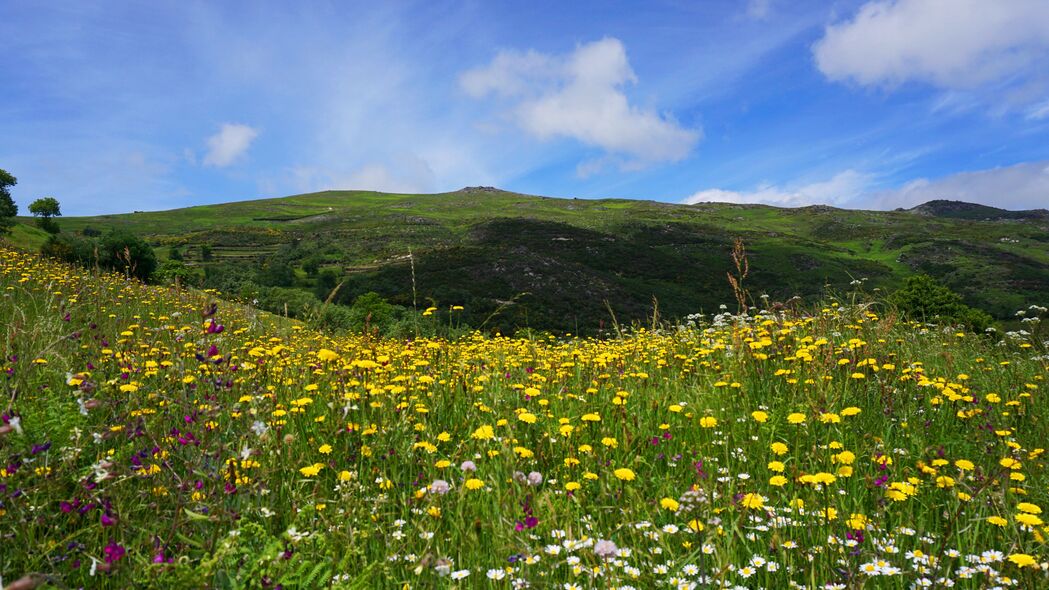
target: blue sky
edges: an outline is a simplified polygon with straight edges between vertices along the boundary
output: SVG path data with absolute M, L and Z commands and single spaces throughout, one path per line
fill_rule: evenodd
M 815 2 L 776 0 L 725 2 L 404 2 L 147 2 L 15 2 L 0 3 L 0 164 L 19 179 L 12 192 L 22 208 L 40 196 L 56 196 L 67 215 L 160 209 L 332 189 L 442 192 L 470 185 L 491 185 L 525 193 L 582 198 L 621 197 L 677 202 L 718 201 L 883 209 L 916 204 L 932 198 L 955 198 L 1011 208 L 1049 207 L 1049 44 L 1049 4 L 1043 0 L 918 0 Z

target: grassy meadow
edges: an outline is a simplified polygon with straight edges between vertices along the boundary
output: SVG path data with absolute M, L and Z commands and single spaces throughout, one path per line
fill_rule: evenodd
M 982 309 L 1001 321 L 1010 321 L 1017 309 L 1049 300 L 1049 211 L 1016 212 L 956 202 L 934 202 L 908 211 L 866 211 L 819 207 L 786 208 L 718 203 L 687 205 L 638 200 L 546 198 L 475 186 L 444 194 L 397 194 L 366 191 L 330 191 L 279 198 L 198 206 L 165 211 L 59 218 L 63 236 L 120 229 L 145 238 L 163 259 L 175 252 L 203 276 L 193 286 L 218 289 L 282 314 L 286 305 L 293 317 L 306 303 L 319 304 L 341 283 L 333 302 L 349 307 L 358 296 L 374 291 L 397 306 L 412 306 L 414 297 L 421 304 L 464 306 L 462 321 L 471 326 L 497 327 L 507 334 L 518 328 L 596 335 L 608 326 L 609 306 L 624 324 L 650 317 L 655 297 L 663 317 L 680 319 L 697 311 L 716 313 L 719 305 L 733 298 L 725 278 L 735 237 L 746 241 L 752 260 L 751 288 L 781 302 L 798 295 L 813 305 L 831 291 L 845 291 L 853 279 L 865 279 L 869 290 L 895 291 L 910 275 L 928 274 L 961 295 L 968 305 Z M 23 217 L 10 241 L 26 249 L 39 249 L 49 236 Z
M 680 326 L 635 327 L 612 339 L 471 337 L 391 340 L 358 335 L 330 336 L 206 292 L 148 285 L 0 248 L 0 384 L 0 585 L 6 588 L 317 588 L 778 588 L 1049 587 L 1046 450 L 1049 446 L 1048 361 L 1038 307 L 1027 310 L 1024 331 L 990 336 L 907 322 L 864 294 L 852 293 L 806 311 L 693 317 Z M 451 305 L 432 311 L 421 320 L 454 324 L 465 311 Z

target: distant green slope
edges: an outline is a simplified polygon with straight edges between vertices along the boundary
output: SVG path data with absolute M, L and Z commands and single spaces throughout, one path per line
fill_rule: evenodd
M 292 286 L 311 291 L 326 269 L 344 283 L 335 300 L 348 303 L 364 292 L 377 291 L 395 303 L 412 303 L 412 271 L 407 255 L 413 252 L 416 295 L 420 305 L 467 305 L 467 320 L 477 326 L 499 309 L 488 325 L 508 329 L 524 326 L 562 331 L 589 330 L 609 321 L 608 305 L 622 322 L 649 317 L 655 298 L 663 315 L 680 316 L 697 311 L 716 312 L 719 305 L 733 300 L 725 278 L 733 238 L 743 237 L 750 253 L 749 289 L 781 301 L 796 295 L 809 299 L 830 290 L 847 291 L 853 279 L 866 279 L 865 288 L 893 289 L 906 276 L 920 271 L 935 276 L 963 295 L 966 302 L 1005 319 L 1022 306 L 1049 303 L 1049 213 L 1011 212 L 963 203 L 937 202 L 908 211 L 881 212 L 845 210 L 822 206 L 787 209 L 758 205 L 704 204 L 687 206 L 649 201 L 544 198 L 479 187 L 443 194 L 417 195 L 351 191 L 335 191 L 156 212 L 61 218 L 63 232 L 122 227 L 149 239 L 164 257 L 169 246 L 179 247 L 190 264 L 200 264 L 201 245 L 210 244 L 216 258 L 208 266 L 209 284 L 231 290 L 267 280 L 264 272 L 281 264 L 294 268 Z M 43 237 L 28 228 L 17 230 L 12 241 L 37 248 Z

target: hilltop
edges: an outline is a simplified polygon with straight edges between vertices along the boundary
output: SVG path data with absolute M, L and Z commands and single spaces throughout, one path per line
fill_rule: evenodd
M 998 220 L 1034 220 L 1049 221 L 1049 210 L 1044 209 L 1013 211 L 967 202 L 940 199 L 930 201 L 906 210 L 906 211 L 920 215 L 960 219 L 993 221 Z
M 845 292 L 859 279 L 866 290 L 895 288 L 907 275 L 929 273 L 961 294 L 967 302 L 1003 320 L 1023 306 L 1049 302 L 1049 219 L 1041 212 L 1012 212 L 966 203 L 934 201 L 907 211 L 858 211 L 819 206 L 790 209 L 767 206 L 712 203 L 683 205 L 641 200 L 552 198 L 520 194 L 489 187 L 468 187 L 455 192 L 436 194 L 397 194 L 366 191 L 333 191 L 154 212 L 61 218 L 62 231 L 70 233 L 122 227 L 146 238 L 164 258 L 175 248 L 188 264 L 207 267 L 207 285 L 251 299 L 255 285 L 288 286 L 325 298 L 339 282 L 335 302 L 346 303 L 371 290 L 400 305 L 417 306 L 465 305 L 468 323 L 509 330 L 523 326 L 560 331 L 589 331 L 611 324 L 610 307 L 621 323 L 651 317 L 655 300 L 663 317 L 679 317 L 698 311 L 717 312 L 719 305 L 735 301 L 724 277 L 731 267 L 730 252 L 735 237 L 744 239 L 750 259 L 749 290 L 782 302 L 796 295 L 810 300 L 829 292 Z M 25 226 L 16 229 L 13 240 L 28 247 L 40 245 L 44 236 Z M 211 252 L 212 262 L 203 264 L 204 252 Z M 292 298 L 290 314 L 301 303 Z

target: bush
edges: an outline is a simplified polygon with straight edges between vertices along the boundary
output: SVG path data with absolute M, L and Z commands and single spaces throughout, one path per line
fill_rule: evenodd
M 353 324 L 352 315 L 349 308 L 340 305 L 332 304 L 319 306 L 315 323 L 322 329 L 336 331 L 345 331 L 351 329 Z
M 357 297 L 349 309 L 350 328 L 356 331 L 361 331 L 366 327 L 370 329 L 378 328 L 381 333 L 385 333 L 397 321 L 397 307 L 391 304 L 376 292 L 369 292 Z
M 258 271 L 256 275 L 256 281 L 262 285 L 274 287 L 289 287 L 293 285 L 295 281 L 295 272 L 291 265 L 284 261 L 280 260 L 272 260 L 265 263 Z
M 258 300 L 258 307 L 275 314 L 295 318 L 308 318 L 318 303 L 317 299 L 310 293 L 294 288 L 275 287 L 265 288 L 259 289 Z
M 156 279 L 160 282 L 168 284 L 173 284 L 177 282 L 184 286 L 200 286 L 204 280 L 204 271 L 198 268 L 191 267 L 178 260 L 170 259 L 160 264 L 155 274 Z
M 42 255 L 60 260 L 85 266 L 92 266 L 95 262 L 95 249 L 96 243 L 92 240 L 79 239 L 74 236 L 66 234 L 50 235 L 41 248 Z
M 51 235 L 41 248 L 41 254 L 64 261 L 90 267 L 95 266 L 127 273 L 147 282 L 152 276 L 157 266 L 157 259 L 152 249 L 144 240 L 128 232 L 116 230 L 108 233 L 100 240 L 78 237 L 68 234 Z
M 953 324 L 962 324 L 974 331 L 981 332 L 989 328 L 993 320 L 988 313 L 972 308 L 964 304 L 961 296 L 928 275 L 917 275 L 908 278 L 903 286 L 889 297 L 889 302 L 908 317 L 914 320 L 947 322 Z
M 100 263 L 112 269 L 121 271 L 147 282 L 152 276 L 157 267 L 157 259 L 152 247 L 141 238 L 123 230 L 112 230 L 105 235 L 99 243 Z

